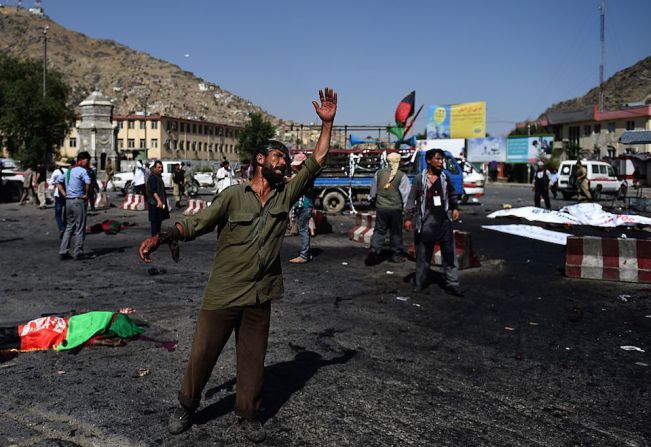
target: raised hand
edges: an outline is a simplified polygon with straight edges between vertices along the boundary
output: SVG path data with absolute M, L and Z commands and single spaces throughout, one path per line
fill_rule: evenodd
M 320 117 L 323 122 L 333 122 L 334 118 L 336 114 L 337 104 L 337 93 L 332 89 L 327 87 L 323 90 L 319 90 L 319 96 L 321 104 L 319 105 L 316 101 L 312 101 L 312 103 L 318 116 Z

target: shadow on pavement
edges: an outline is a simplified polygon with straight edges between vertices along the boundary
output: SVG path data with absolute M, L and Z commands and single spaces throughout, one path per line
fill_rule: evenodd
M 264 408 L 261 413 L 261 419 L 263 423 L 275 416 L 280 409 L 291 397 L 294 393 L 304 388 L 306 384 L 320 368 L 331 365 L 344 364 L 357 354 L 357 350 L 347 350 L 341 355 L 331 359 L 325 359 L 318 353 L 311 351 L 298 352 L 293 360 L 272 365 L 265 368 L 265 381 L 262 400 Z M 235 393 L 229 395 L 203 409 L 196 414 L 195 423 L 199 425 L 228 414 L 233 410 L 235 402 Z M 205 392 L 205 398 L 208 399 L 223 390 L 233 391 L 236 381 L 232 379 Z

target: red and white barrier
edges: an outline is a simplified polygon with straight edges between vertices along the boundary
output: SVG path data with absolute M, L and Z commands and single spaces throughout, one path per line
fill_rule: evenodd
M 193 215 L 210 206 L 211 202 L 206 202 L 202 200 L 198 199 L 189 199 L 187 203 L 186 209 L 183 211 L 183 215 Z
M 370 244 L 374 230 L 375 218 L 375 214 L 365 213 L 358 213 L 356 216 L 356 224 L 348 233 L 349 240 Z
M 454 230 L 455 246 L 455 252 L 458 262 L 459 269 L 466 269 L 480 266 L 480 261 L 473 248 L 471 233 L 457 230 Z M 433 256 L 431 261 L 431 265 L 442 265 L 442 260 L 440 246 L 437 242 L 435 245 Z M 415 261 L 415 245 L 412 244 L 408 250 L 408 258 Z
M 566 276 L 573 278 L 578 278 L 617 281 L 644 283 L 651 283 L 651 240 L 587 237 L 568 237 L 566 249 Z
M 104 209 L 109 208 L 110 204 L 107 194 L 102 192 L 98 192 L 95 200 L 95 204 L 94 204 L 96 209 Z
M 125 201 L 121 206 L 121 209 L 143 211 L 147 209 L 146 201 L 144 195 L 132 194 L 127 194 Z

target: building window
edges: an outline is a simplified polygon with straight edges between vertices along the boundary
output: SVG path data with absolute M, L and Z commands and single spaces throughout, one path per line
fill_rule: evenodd
M 584 137 L 588 137 L 590 136 L 592 132 L 592 128 L 591 125 L 584 125 Z
M 151 139 L 151 147 L 154 148 L 158 148 L 158 139 Z
M 214 128 L 211 126 L 209 126 L 208 129 L 208 133 L 209 135 L 213 135 L 214 131 Z
M 158 129 L 158 121 L 151 121 L 151 128 L 154 129 Z
M 626 121 L 626 130 L 634 130 L 635 128 L 635 121 Z
M 117 121 L 117 125 L 118 129 L 123 129 L 124 127 L 124 122 L 120 120 L 121 121 Z
M 613 122 L 609 122 L 607 125 L 608 132 L 610 133 L 614 133 L 616 128 L 616 124 Z
M 146 144 L 145 139 L 140 139 L 139 142 L 140 143 L 139 147 L 142 149 L 146 148 Z
M 595 124 L 594 127 L 594 133 L 596 134 L 600 134 L 601 130 L 601 124 Z
M 139 123 L 139 128 L 142 129 L 146 129 L 146 121 L 144 120 L 140 120 Z
M 185 124 L 186 123 L 182 122 L 180 124 L 180 130 L 181 132 L 185 132 Z
M 180 143 L 179 141 L 179 146 L 178 146 L 180 150 L 183 150 L 184 148 L 184 143 L 182 140 Z
M 191 148 L 194 152 L 196 149 L 196 142 L 192 142 L 191 147 Z
M 134 129 L 135 127 L 135 121 L 133 120 L 128 120 L 128 129 Z
M 217 130 L 217 136 L 223 136 L 223 129 L 222 127 L 218 127 Z
M 197 132 L 197 126 L 198 125 L 194 124 L 192 126 L 192 133 L 196 134 Z
M 70 147 L 77 147 L 77 139 L 75 138 L 70 138 L 69 141 Z
M 131 148 L 135 148 L 135 139 L 128 139 L 127 142 L 127 147 L 133 149 Z
M 124 148 L 124 143 L 123 139 L 119 138 L 121 139 L 117 139 L 117 147 L 120 149 Z

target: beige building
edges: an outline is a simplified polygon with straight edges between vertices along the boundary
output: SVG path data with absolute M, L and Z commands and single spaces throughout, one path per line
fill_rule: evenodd
M 314 149 L 318 140 L 322 126 L 312 123 L 304 125 L 296 124 L 289 126 L 282 126 L 277 129 L 277 139 L 289 145 L 291 149 Z M 346 132 L 342 126 L 335 126 L 331 139 L 331 146 L 334 148 L 345 148 Z
M 528 123 L 518 123 L 519 128 L 525 128 L 529 124 L 546 129 L 555 136 L 555 147 L 561 147 L 565 144 L 578 145 L 586 156 L 590 155 L 595 158 L 609 157 L 613 158 L 626 153 L 651 153 L 651 144 L 625 144 L 620 141 L 623 134 L 628 131 L 651 131 L 651 104 L 647 103 L 615 110 L 599 112 L 594 108 L 586 108 L 581 110 L 565 112 L 553 112 L 534 122 Z
M 125 116 L 119 115 L 114 115 L 112 121 L 114 129 L 115 148 L 123 160 L 138 158 L 159 159 L 179 159 L 205 161 L 221 161 L 225 159 L 233 160 L 238 158 L 235 148 L 237 139 L 243 128 L 233 126 L 203 121 L 191 120 L 161 115 L 154 115 L 134 114 Z M 62 157 L 70 158 L 76 156 L 79 149 L 78 121 L 76 125 L 65 139 L 60 151 Z M 99 164 L 103 169 L 103 160 Z

